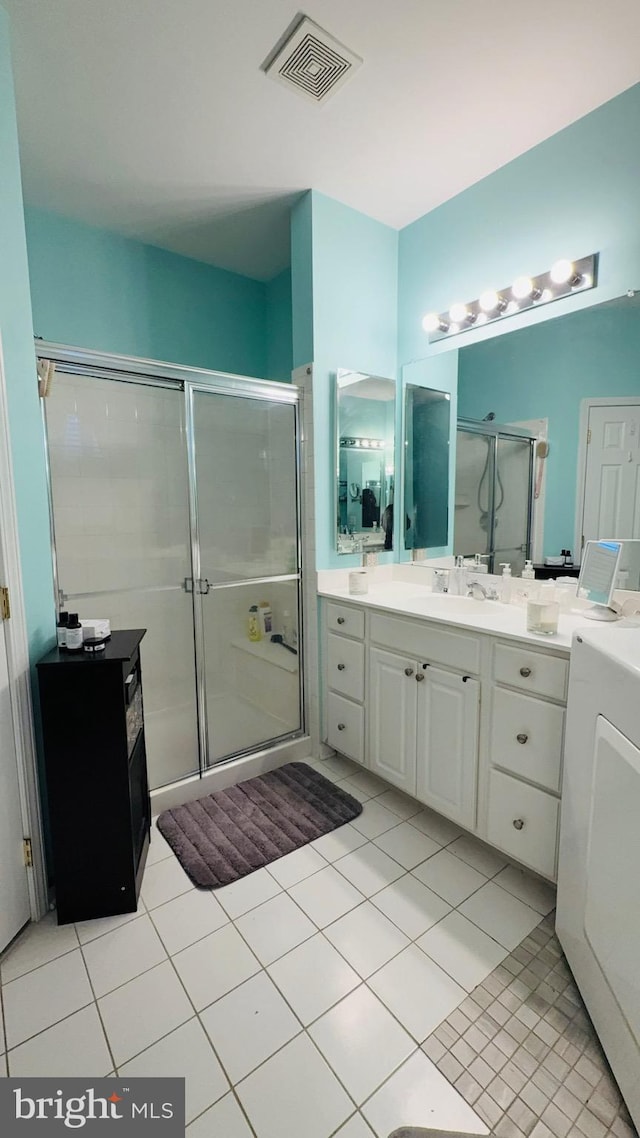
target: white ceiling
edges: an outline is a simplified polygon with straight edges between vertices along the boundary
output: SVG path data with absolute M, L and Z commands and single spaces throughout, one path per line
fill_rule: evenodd
M 640 4 L 633 0 L 539 0 L 526 4 L 499 0 L 304 0 L 304 12 L 365 60 L 353 79 L 321 108 L 265 77 L 260 66 L 300 9 L 290 0 L 0 0 L 10 12 L 25 194 L 30 203 L 261 279 L 269 279 L 289 263 L 288 211 L 297 194 L 311 186 L 394 227 L 402 227 L 640 80 Z

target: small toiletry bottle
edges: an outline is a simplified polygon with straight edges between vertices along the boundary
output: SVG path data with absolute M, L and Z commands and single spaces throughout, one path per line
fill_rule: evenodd
M 552 635 L 558 633 L 559 604 L 556 598 L 556 592 L 554 582 L 548 582 L 541 585 L 537 600 L 529 600 L 527 607 L 527 631 L 542 635 Z
M 433 569 L 433 580 L 432 589 L 433 593 L 439 593 L 443 594 L 448 591 L 449 571 L 445 569 Z
M 454 595 L 464 595 L 466 591 L 466 569 L 464 565 L 464 558 L 458 554 L 455 558 L 454 568 L 449 572 L 449 592 Z
M 262 637 L 258 609 L 258 605 L 252 605 L 249 610 L 248 625 L 248 639 L 253 642 L 261 641 Z
M 524 568 L 521 575 L 522 579 L 531 580 L 535 580 L 535 572 L 533 568 L 533 564 L 531 560 L 526 560 Z
M 368 593 L 368 573 L 366 569 L 357 569 L 349 572 L 349 593 L 352 595 L 363 595 Z
M 67 651 L 73 652 L 82 650 L 83 642 L 83 635 L 82 626 L 79 620 L 77 613 L 69 613 L 66 631 L 66 642 L 65 646 Z
M 261 636 L 269 639 L 273 630 L 272 611 L 268 602 L 263 600 L 258 603 L 258 613 Z
M 509 563 L 501 563 L 502 573 L 501 592 L 500 596 L 501 602 L 507 604 L 511 602 L 512 580 L 511 567 Z
M 56 631 L 58 648 L 62 649 L 66 649 L 66 632 L 68 623 L 69 615 L 67 611 L 61 611 L 58 618 Z

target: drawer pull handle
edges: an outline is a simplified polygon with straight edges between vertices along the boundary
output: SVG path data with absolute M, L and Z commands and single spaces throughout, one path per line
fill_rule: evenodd
M 531 668 L 529 667 L 521 667 L 520 670 L 520 675 L 524 678 L 528 678 L 531 674 Z
M 341 731 L 345 730 L 346 729 L 346 725 L 343 723 L 339 723 L 337 726 L 338 730 Z
M 414 673 L 414 669 L 411 667 L 405 667 L 404 672 L 407 677 L 411 677 Z
M 346 670 L 345 669 L 346 665 L 344 663 L 340 663 L 337 665 L 337 669 L 340 671 Z
M 472 677 L 468 675 L 464 675 L 462 678 L 462 682 L 464 683 L 468 682 L 471 678 Z
M 518 818 L 518 819 L 513 820 L 513 825 L 516 830 L 520 831 L 524 828 L 525 824 L 524 820 Z
M 337 625 L 341 625 L 345 623 L 345 619 L 342 615 L 337 618 Z
M 523 745 L 527 743 L 528 739 L 528 734 L 524 733 L 518 733 L 516 737 L 518 743 Z
M 415 675 L 416 682 L 421 682 L 425 679 L 424 673 L 420 672 Z

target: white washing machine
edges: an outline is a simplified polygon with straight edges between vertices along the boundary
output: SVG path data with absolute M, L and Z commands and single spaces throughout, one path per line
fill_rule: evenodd
M 557 934 L 636 1127 L 640 1128 L 640 628 L 613 624 L 575 632 L 572 646 L 565 749 L 557 908 Z

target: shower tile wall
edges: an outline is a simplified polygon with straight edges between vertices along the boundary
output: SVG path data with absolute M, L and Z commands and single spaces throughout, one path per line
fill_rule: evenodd
M 181 586 L 190 572 L 188 484 L 184 428 L 184 397 L 180 391 L 57 373 L 47 407 L 47 416 L 59 584 L 69 598 L 65 605 L 82 616 L 109 616 L 113 627 L 146 627 L 148 631 L 142 646 L 150 782 L 154 788 L 198 770 L 192 613 L 191 600 Z

